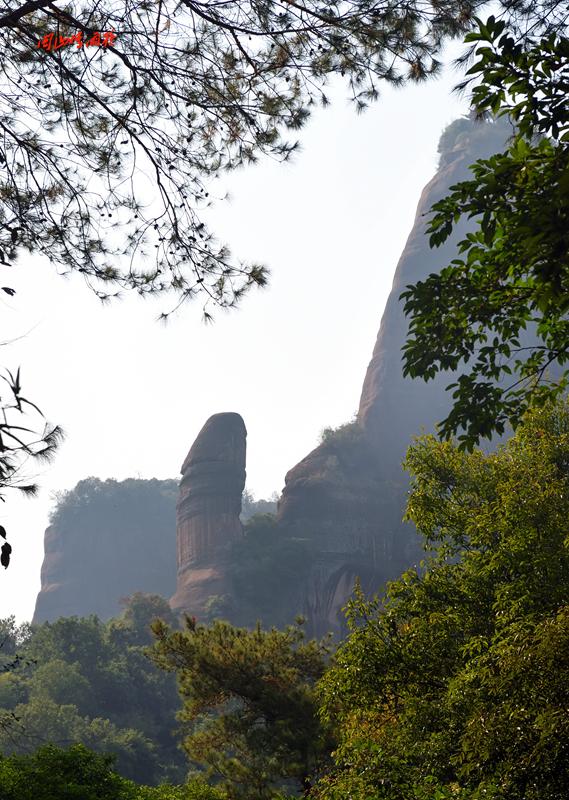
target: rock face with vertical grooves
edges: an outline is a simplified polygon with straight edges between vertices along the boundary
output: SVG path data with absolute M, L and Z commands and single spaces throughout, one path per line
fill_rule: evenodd
M 177 508 L 177 589 L 170 602 L 174 611 L 185 611 L 199 618 L 204 615 L 209 600 L 232 594 L 227 569 L 231 546 L 243 533 L 240 520 L 241 498 L 245 483 L 246 430 L 242 417 L 236 413 L 218 413 L 208 419 L 191 448 L 182 466 L 182 477 Z
M 456 239 L 466 231 L 464 224 L 459 226 L 452 239 L 436 250 L 429 249 L 425 216 L 433 204 L 447 193 L 451 185 L 469 176 L 468 166 L 479 158 L 501 150 L 509 131 L 504 124 L 476 125 L 464 118 L 450 125 L 441 137 L 439 170 L 421 194 L 414 224 L 397 267 L 370 364 L 365 379 L 356 421 L 340 428 L 287 473 L 278 512 L 278 522 L 283 531 L 311 536 L 317 544 L 312 576 L 305 589 L 302 603 L 313 634 L 342 629 L 341 609 L 350 593 L 356 576 L 361 576 L 364 590 L 375 591 L 421 557 L 419 540 L 412 527 L 401 523 L 408 481 L 400 465 L 413 436 L 422 430 L 429 431 L 448 413 L 450 406 L 445 388 L 452 380 L 452 373 L 444 373 L 428 383 L 403 378 L 401 350 L 406 338 L 407 324 L 399 297 L 406 287 L 447 265 L 456 254 Z

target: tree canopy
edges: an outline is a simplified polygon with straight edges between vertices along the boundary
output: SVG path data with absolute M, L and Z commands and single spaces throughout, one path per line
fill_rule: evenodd
M 220 784 L 230 800 L 264 800 L 280 797 L 284 786 L 293 794 L 302 791 L 307 796 L 311 786 L 311 777 L 318 771 L 329 750 L 330 740 L 327 728 L 318 720 L 315 684 L 324 672 L 328 648 L 325 642 L 305 641 L 300 626 L 290 626 L 283 631 L 237 628 L 219 620 L 207 627 L 188 617 L 185 631 L 172 631 L 159 620 L 152 625 L 157 638 L 153 658 L 159 666 L 177 674 L 179 688 L 184 705 L 179 717 L 187 726 L 184 748 L 192 760 L 207 769 L 207 776 Z
M 225 800 L 219 792 L 198 779 L 193 780 L 183 785 L 164 785 L 155 788 L 136 784 L 122 777 L 114 770 L 112 757 L 92 752 L 82 745 L 74 745 L 67 750 L 46 744 L 31 755 L 0 757 L 0 792 L 3 800 L 81 800 Z
M 315 102 L 326 102 L 323 87 L 330 76 L 344 76 L 358 109 L 377 97 L 379 80 L 395 83 L 422 79 L 438 70 L 437 54 L 444 39 L 467 31 L 479 1 L 447 0 L 436 3 L 356 0 L 320 2 L 205 2 L 162 0 L 158 3 L 73 2 L 60 7 L 50 0 L 31 0 L 0 15 L 0 27 L 6 31 L 3 59 L 4 89 L 0 95 L 0 257 L 8 260 L 20 248 L 43 253 L 62 271 L 79 270 L 102 299 L 127 287 L 143 294 L 173 290 L 179 303 L 198 295 L 214 305 L 230 306 L 253 284 L 263 285 L 267 276 L 262 266 L 234 263 L 225 247 L 216 243 L 201 217 L 201 210 L 210 202 L 207 178 L 266 154 L 285 159 L 297 144 L 286 135 L 302 126 Z M 558 17 L 564 4 L 543 0 L 537 3 L 503 2 L 508 19 L 548 25 Z M 86 47 L 87 41 L 102 31 L 113 32 L 105 47 Z M 76 36 L 72 47 L 58 44 Z
M 477 61 L 469 70 L 463 87 L 478 79 L 472 93 L 472 105 L 478 115 L 506 116 L 511 120 L 514 134 L 507 150 L 472 165 L 473 178 L 453 186 L 449 195 L 434 205 L 428 229 L 432 248 L 446 241 L 461 217 L 474 219 L 477 227 L 459 243 L 457 257 L 447 266 L 402 293 L 410 320 L 409 333 L 404 349 L 404 374 L 429 380 L 440 370 L 456 370 L 470 364 L 451 386 L 454 407 L 439 428 L 443 438 L 458 434 L 462 447 L 471 448 L 483 438 L 504 432 L 506 423 L 516 426 L 531 403 L 543 403 L 561 394 L 567 386 L 569 351 L 569 120 L 567 101 L 569 74 L 569 38 L 554 31 L 541 38 L 516 38 L 503 21 L 492 17 L 465 38 L 475 45 Z M 532 343 L 523 338 L 526 331 L 535 336 Z
M 175 714 L 180 705 L 173 677 L 157 669 L 145 655 L 146 649 L 153 641 L 150 629 L 151 621 L 159 616 L 175 628 L 177 622 L 166 601 L 158 596 L 137 594 L 129 599 L 121 616 L 104 623 L 95 618 L 62 618 L 53 623 L 18 627 L 11 618 L 0 621 L 0 635 L 4 644 L 0 652 L 0 750 L 5 755 L 31 756 L 38 748 L 48 744 L 64 748 L 80 743 L 96 752 L 112 754 L 116 761 L 116 770 L 124 777 L 146 784 L 184 780 L 185 758 L 177 746 Z
M 320 784 L 316 796 L 323 799 L 436 800 L 563 800 L 567 791 L 569 652 L 569 548 L 566 521 L 569 510 L 569 403 L 546 407 L 526 417 L 511 440 L 492 454 L 462 452 L 455 444 L 423 436 L 409 450 L 406 465 L 413 477 L 407 515 L 424 537 L 430 554 L 424 564 L 408 571 L 389 586 L 385 597 L 367 601 L 359 591 L 347 607 L 351 631 L 320 684 L 325 719 L 337 726 L 339 745 L 335 753 L 335 768 Z

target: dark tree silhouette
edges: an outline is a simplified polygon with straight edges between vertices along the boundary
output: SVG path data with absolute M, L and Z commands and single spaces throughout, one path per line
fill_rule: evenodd
M 395 84 L 424 79 L 438 70 L 436 55 L 444 39 L 469 29 L 474 12 L 485 4 L 477 0 L 408 0 L 334 0 L 325 4 L 311 0 L 259 0 L 200 2 L 185 0 L 71 2 L 65 5 L 47 0 L 33 0 L 0 12 L 0 28 L 4 31 L 0 109 L 0 255 L 4 261 L 20 247 L 46 254 L 62 271 L 79 270 L 103 300 L 125 288 L 144 294 L 174 291 L 177 305 L 199 294 L 208 306 L 232 306 L 249 287 L 266 283 L 266 269 L 233 261 L 226 247 L 215 242 L 199 212 L 210 202 L 206 178 L 266 155 L 286 159 L 297 145 L 286 133 L 300 129 L 315 103 L 327 103 L 323 88 L 330 75 L 344 76 L 357 109 L 377 97 L 380 80 Z M 545 0 L 535 3 L 503 2 L 506 16 L 523 21 L 554 19 L 558 3 Z M 106 46 L 89 46 L 101 33 Z
M 30 482 L 29 464 L 49 462 L 54 455 L 55 451 L 63 436 L 62 428 L 50 425 L 43 420 L 43 414 L 37 406 L 23 396 L 19 370 L 14 375 L 7 369 L 4 375 L 0 374 L 3 390 L 0 394 L 0 500 L 4 502 L 6 489 L 14 488 L 26 495 L 33 496 L 37 493 L 37 484 Z M 0 536 L 3 540 L 0 549 L 0 564 L 5 568 L 9 566 L 12 548 L 8 542 L 5 528 L 0 525 Z M 27 424 L 20 424 L 24 420 Z

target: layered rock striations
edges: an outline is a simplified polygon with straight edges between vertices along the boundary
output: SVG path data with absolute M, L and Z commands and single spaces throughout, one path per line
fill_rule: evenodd
M 90 478 L 79 482 L 75 488 L 60 497 L 44 537 L 45 554 L 41 571 L 41 587 L 37 598 L 33 623 L 52 621 L 63 616 L 86 616 L 94 614 L 105 620 L 121 613 L 121 599 L 139 591 L 169 596 L 175 587 L 175 509 L 177 490 L 176 481 L 142 480 L 129 479 L 121 482 Z
M 468 177 L 468 166 L 476 160 L 501 149 L 508 134 L 506 125 L 476 125 L 465 118 L 450 125 L 441 138 L 439 170 L 421 194 L 414 224 L 396 269 L 392 289 L 385 308 L 372 358 L 366 374 L 356 421 L 329 434 L 320 445 L 287 473 L 278 512 L 278 523 L 283 532 L 304 532 L 317 543 L 312 573 L 303 592 L 302 603 L 313 633 L 320 634 L 328 630 L 342 630 L 343 620 L 341 609 L 353 588 L 355 576 L 361 577 L 364 589 L 375 592 L 388 580 L 394 578 L 421 556 L 420 542 L 412 527 L 401 523 L 408 481 L 400 465 L 414 434 L 429 430 L 450 411 L 449 396 L 444 389 L 453 379 L 449 372 L 428 383 L 403 378 L 401 350 L 406 338 L 407 324 L 399 297 L 406 286 L 447 265 L 456 254 L 456 242 L 466 231 L 464 224 L 458 227 L 452 240 L 436 250 L 430 250 L 426 233 L 426 215 L 433 204 L 447 193 L 451 185 Z
M 175 611 L 185 611 L 201 618 L 207 614 L 208 603 L 231 594 L 231 582 L 228 573 L 232 544 L 244 534 L 240 518 L 242 492 L 245 484 L 246 428 L 240 415 L 236 413 L 219 413 L 210 418 L 199 433 L 182 466 L 182 477 L 177 508 L 177 589 L 169 604 Z

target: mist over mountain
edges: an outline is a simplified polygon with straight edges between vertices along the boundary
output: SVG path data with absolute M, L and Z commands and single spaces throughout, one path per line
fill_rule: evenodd
M 321 444 L 288 472 L 277 509 L 273 500 L 255 500 L 245 491 L 239 513 L 238 498 L 223 511 L 231 448 L 228 441 L 237 434 L 231 427 L 202 442 L 183 481 L 191 510 L 182 512 L 176 481 L 130 480 L 119 482 L 88 478 L 60 498 L 45 536 L 45 557 L 34 621 L 95 613 L 105 620 L 119 612 L 121 598 L 138 591 L 174 596 L 178 584 L 175 605 L 208 620 L 220 615 L 240 624 L 253 625 L 259 617 L 266 624 L 286 624 L 299 612 L 307 617 L 310 633 L 343 632 L 342 609 L 358 577 L 366 591 L 376 591 L 421 557 L 422 551 L 412 525 L 401 523 L 408 481 L 400 465 L 414 434 L 429 430 L 449 412 L 449 397 L 445 390 L 453 375 L 445 372 L 428 383 L 402 377 L 401 352 L 408 326 L 398 297 L 405 288 L 451 261 L 457 241 L 467 230 L 468 222 L 460 222 L 452 239 L 439 249 L 430 249 L 425 231 L 427 211 L 457 182 L 467 177 L 469 164 L 500 149 L 511 132 L 506 122 L 479 124 L 463 117 L 449 125 L 440 137 L 438 170 L 421 194 L 413 226 L 395 272 L 392 290 L 386 305 L 364 382 L 357 417 L 336 429 L 325 431 Z M 181 535 L 189 538 L 181 551 Z M 176 569 L 176 537 L 178 541 L 178 565 Z M 180 590 L 181 574 L 186 588 Z

